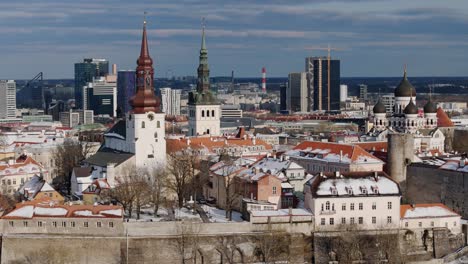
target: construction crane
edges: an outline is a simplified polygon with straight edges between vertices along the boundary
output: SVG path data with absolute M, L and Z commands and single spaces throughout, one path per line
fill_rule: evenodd
M 328 90 L 327 96 L 328 94 L 328 100 L 327 104 L 328 108 L 327 108 L 330 113 L 331 108 L 330 104 L 331 86 L 331 82 L 330 84 L 331 78 L 331 70 L 330 72 L 331 64 L 331 51 L 339 51 L 343 49 L 336 48 L 332 48 L 329 44 L 328 47 L 307 47 L 304 49 L 309 50 L 326 50 L 328 53 L 327 57 L 328 65 Z M 319 90 L 319 110 L 322 110 L 322 92 L 323 91 Z
M 27 107 L 41 107 L 45 110 L 44 99 L 43 77 L 43 72 L 39 72 L 35 77 L 28 81 L 23 89 L 22 96 L 26 96 L 26 98 L 22 98 L 22 100 L 24 100 L 29 103 Z M 34 84 L 39 84 L 37 85 Z

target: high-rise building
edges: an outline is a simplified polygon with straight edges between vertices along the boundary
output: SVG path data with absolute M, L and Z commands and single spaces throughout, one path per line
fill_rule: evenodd
M 286 111 L 288 110 L 287 101 L 287 89 L 288 85 L 286 84 L 281 84 L 280 87 L 280 111 Z
M 0 119 L 14 119 L 16 116 L 16 82 L 13 80 L 0 80 Z
M 190 136 L 205 135 L 213 135 L 217 136 L 220 135 L 220 117 L 221 113 L 220 106 L 216 96 L 210 88 L 208 58 L 205 39 L 205 27 L 203 27 L 202 34 L 202 40 L 199 58 L 199 66 L 197 70 L 198 74 L 197 86 L 196 90 L 189 93 L 188 111 L 189 113 L 189 128 L 188 135 Z
M 381 101 L 384 105 L 386 110 L 386 113 L 392 113 L 395 103 L 395 96 L 392 92 L 391 94 L 385 94 L 381 96 Z
M 368 100 L 368 86 L 364 84 L 360 84 L 359 87 L 360 92 L 359 99 L 364 102 Z
M 306 68 L 308 83 L 309 94 L 313 94 L 313 101 L 312 105 L 314 110 L 327 111 L 340 110 L 340 60 L 334 59 L 330 59 L 330 72 L 328 68 L 328 57 L 310 57 L 306 59 Z
M 81 63 L 75 63 L 75 91 L 74 89 L 76 108 L 82 108 L 83 97 L 82 91 L 84 86 L 88 83 L 93 81 L 93 78 L 103 77 L 109 74 L 109 63 L 107 60 L 103 59 L 86 58 Z
M 309 95 L 308 91 L 307 82 L 306 72 L 300 72 L 298 73 L 289 73 L 288 78 L 287 101 L 287 107 L 290 109 L 286 109 L 294 112 L 306 112 L 310 111 L 309 104 Z
M 75 111 L 71 110 L 67 112 L 60 112 L 59 115 L 59 120 L 62 124 L 63 126 L 72 128 L 77 126 L 80 125 L 90 124 L 94 123 L 94 118 L 93 111 L 91 110 L 79 110 Z
M 176 89 L 172 89 L 167 87 L 165 88 L 160 88 L 161 96 L 162 112 L 166 114 L 167 115 L 180 115 L 181 90 Z
M 134 96 L 136 88 L 136 75 L 134 70 L 128 70 L 124 71 L 118 71 L 117 78 L 117 114 L 122 116 L 126 113 L 132 109 L 129 102 L 130 98 Z
M 346 102 L 348 95 L 348 86 L 343 84 L 341 85 L 340 86 L 340 102 Z
M 94 78 L 93 82 L 89 83 L 83 89 L 83 100 L 82 104 L 84 110 L 93 110 L 95 115 L 108 115 L 115 118 L 117 111 L 117 89 L 116 82 L 108 82 L 104 77 Z

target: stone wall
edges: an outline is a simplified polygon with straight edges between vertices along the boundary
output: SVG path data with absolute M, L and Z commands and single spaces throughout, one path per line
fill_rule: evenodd
M 427 165 L 418 163 L 414 163 L 407 167 L 407 177 L 406 186 L 407 192 L 405 193 L 404 200 L 409 203 L 443 203 L 462 216 L 462 218 L 468 218 L 468 172 L 459 172 L 451 170 L 442 170 L 435 166 Z

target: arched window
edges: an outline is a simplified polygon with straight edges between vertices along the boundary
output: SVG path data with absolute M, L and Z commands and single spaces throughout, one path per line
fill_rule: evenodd
M 325 208 L 328 212 L 330 209 L 330 203 L 328 200 L 325 205 Z
M 207 129 L 207 134 L 210 134 L 210 129 Z
M 157 128 L 160 128 L 160 121 L 157 121 Z
M 210 117 L 210 112 L 211 111 L 207 110 L 207 117 Z
M 202 110 L 201 115 L 203 117 L 205 117 L 205 113 L 204 110 Z
M 411 126 L 413 126 L 414 128 L 415 124 L 414 120 L 412 121 L 411 122 Z
M 215 112 L 216 111 L 212 110 L 212 117 L 215 117 Z
M 142 121 L 141 128 L 145 128 L 145 123 L 146 122 Z
M 433 119 L 431 119 L 430 124 L 433 125 L 434 124 Z
M 382 120 L 380 120 L 380 125 L 382 125 Z
M 154 134 L 155 142 L 158 142 L 158 135 L 156 131 Z

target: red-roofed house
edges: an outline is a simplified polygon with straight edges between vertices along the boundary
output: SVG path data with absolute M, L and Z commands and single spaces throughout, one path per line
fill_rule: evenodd
M 341 171 L 345 172 L 364 171 L 382 171 L 383 169 L 384 162 L 368 152 L 358 145 L 341 144 L 326 142 L 307 141 L 298 145 L 292 150 L 289 151 L 284 154 L 285 155 L 305 168 L 308 173 L 328 172 Z
M 448 228 L 452 233 L 457 234 L 461 234 L 461 216 L 453 211 L 442 203 L 434 203 L 432 204 L 421 204 L 405 205 L 401 205 L 400 209 L 401 221 L 401 228 L 412 229 L 421 229 L 444 228 Z
M 48 179 L 48 171 L 40 164 L 30 157 L 22 158 L 15 160 L 11 160 L 7 163 L 0 163 L 0 192 L 3 194 L 12 194 L 17 191 L 22 184 L 31 179 L 34 175 L 38 175 L 42 174 L 44 179 Z

